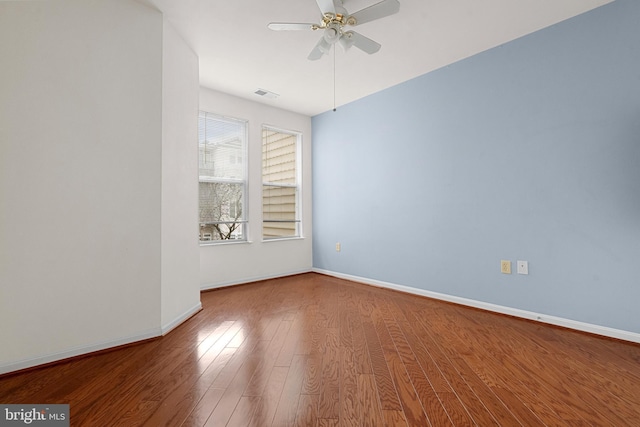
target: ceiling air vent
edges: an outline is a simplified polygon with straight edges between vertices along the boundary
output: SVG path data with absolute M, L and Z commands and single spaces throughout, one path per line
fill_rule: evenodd
M 254 93 L 257 95 L 265 97 L 265 98 L 274 99 L 278 98 L 279 96 L 278 94 L 262 89 L 257 89 Z

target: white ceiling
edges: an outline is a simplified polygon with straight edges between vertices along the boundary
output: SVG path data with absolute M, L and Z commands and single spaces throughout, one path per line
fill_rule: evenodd
M 319 22 L 321 15 L 315 0 L 140 0 L 161 10 L 167 19 L 179 31 L 200 59 L 200 85 L 233 95 L 311 116 L 330 110 L 334 107 L 333 53 L 317 61 L 307 61 L 307 56 L 321 36 L 320 31 L 272 31 L 267 28 L 268 22 Z M 400 0 L 401 6 L 399 14 L 357 26 L 354 30 L 380 43 L 382 47 L 378 53 L 369 55 L 354 47 L 345 53 L 339 46 L 335 56 L 336 84 L 336 106 L 342 105 L 582 13 L 613 0 Z M 344 6 L 351 13 L 373 4 L 379 0 L 344 0 Z M 253 94 L 259 87 L 281 95 L 276 99 L 269 99 Z

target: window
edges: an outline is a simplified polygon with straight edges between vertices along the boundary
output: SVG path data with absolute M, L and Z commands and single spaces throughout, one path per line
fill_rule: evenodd
M 199 137 L 199 221 L 200 225 L 199 240 L 203 242 L 217 242 L 246 240 L 246 170 L 247 122 L 242 120 L 228 118 L 201 111 L 198 119 Z
M 263 240 L 300 236 L 300 211 L 299 207 L 300 187 L 300 134 L 267 127 L 263 127 L 262 134 L 262 168 Z

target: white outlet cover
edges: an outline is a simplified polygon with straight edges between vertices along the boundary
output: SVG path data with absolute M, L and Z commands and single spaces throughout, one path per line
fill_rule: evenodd
M 524 261 L 518 260 L 517 263 L 517 273 L 519 274 L 528 275 L 528 261 Z

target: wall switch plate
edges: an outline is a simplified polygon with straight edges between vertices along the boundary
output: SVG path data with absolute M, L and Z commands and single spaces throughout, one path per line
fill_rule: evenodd
M 338 241 L 338 243 L 336 243 L 335 248 L 336 252 L 340 252 L 341 250 L 341 245 Z
M 517 273 L 519 274 L 528 275 L 528 261 L 524 261 L 518 260 L 517 263 Z
M 506 274 L 511 274 L 511 261 L 509 260 L 501 260 L 501 273 Z

